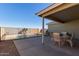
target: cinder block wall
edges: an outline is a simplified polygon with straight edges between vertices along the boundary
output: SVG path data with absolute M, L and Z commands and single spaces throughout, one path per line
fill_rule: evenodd
M 21 31 L 25 28 L 17 28 L 5 27 L 1 27 L 0 30 L 0 36 L 1 40 L 8 40 L 15 39 L 24 38 L 23 34 L 24 35 L 23 33 L 18 34 L 20 33 L 18 32 L 23 32 Z M 28 31 L 24 33 L 26 33 L 26 37 L 29 35 L 34 35 L 39 34 L 39 29 L 35 29 L 31 28 L 27 30 Z
M 1 35 L 1 40 L 6 40 L 10 37 L 13 39 L 11 36 L 15 34 L 16 35 L 17 34 L 18 35 L 19 30 L 23 30 L 19 28 L 19 29 L 18 28 L 10 28 L 10 27 L 1 27 L 1 32 L 0 35 Z M 7 37 L 8 35 L 9 37 Z M 10 35 L 12 35 L 10 36 Z
M 5 38 L 3 36 L 5 33 L 5 29 L 1 27 L 1 34 L 0 32 L 1 36 L 1 40 Z
M 62 24 L 48 24 L 48 31 L 51 32 L 65 32 L 63 31 L 68 32 L 74 33 L 75 37 L 75 38 L 79 39 L 79 20 L 75 20 Z

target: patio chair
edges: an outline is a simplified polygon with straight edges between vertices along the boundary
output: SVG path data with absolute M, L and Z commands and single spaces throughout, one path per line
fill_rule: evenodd
M 53 33 L 53 37 L 52 38 L 55 44 L 56 43 L 60 48 L 61 44 L 62 46 L 64 42 L 61 38 L 60 35 L 60 33 Z
M 73 33 L 67 33 L 66 38 L 66 40 L 65 41 L 69 43 L 72 48 L 73 46 L 73 40 L 72 42 L 73 37 Z
M 61 32 L 62 36 L 61 36 L 63 40 L 67 43 L 68 42 L 69 43 L 72 48 L 73 46 L 73 41 L 72 43 L 73 35 L 74 34 L 67 32 Z

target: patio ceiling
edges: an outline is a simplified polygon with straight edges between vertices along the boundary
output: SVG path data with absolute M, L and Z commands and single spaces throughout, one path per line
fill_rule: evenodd
M 43 10 L 37 13 L 38 16 L 46 18 L 52 20 L 63 23 L 68 22 L 74 20 L 79 19 L 79 4 L 77 3 L 59 3 L 61 4 L 56 3 Z

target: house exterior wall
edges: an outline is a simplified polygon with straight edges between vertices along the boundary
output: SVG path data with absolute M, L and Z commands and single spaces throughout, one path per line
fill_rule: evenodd
M 73 20 L 75 21 L 66 22 L 68 23 L 58 24 L 60 23 L 56 24 L 48 24 L 48 31 L 51 32 L 69 32 L 74 33 L 75 38 L 79 39 L 79 20 Z

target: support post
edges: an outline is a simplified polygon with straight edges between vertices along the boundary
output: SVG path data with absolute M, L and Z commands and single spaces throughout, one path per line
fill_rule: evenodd
M 42 19 L 42 44 L 44 44 L 44 16 Z

